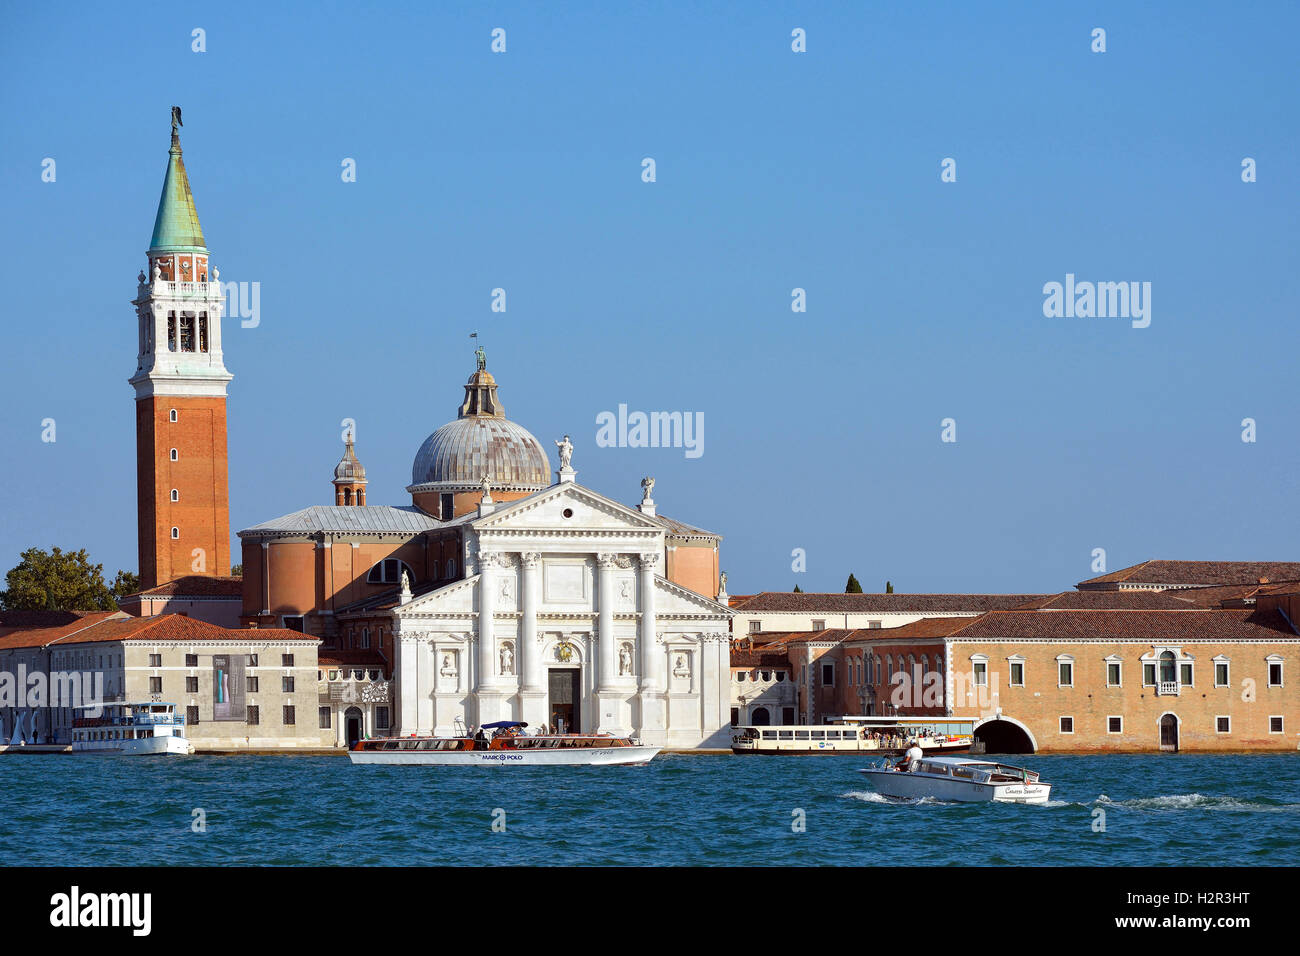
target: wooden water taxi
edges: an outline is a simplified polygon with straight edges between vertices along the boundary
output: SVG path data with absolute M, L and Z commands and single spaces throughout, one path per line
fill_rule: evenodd
M 954 757 L 928 757 L 917 761 L 915 770 L 899 769 L 890 761 L 859 770 L 874 790 L 882 795 L 900 799 L 918 799 L 926 797 L 948 802 L 1002 802 L 1036 804 L 1047 803 L 1052 785 L 1040 781 L 1038 773 L 1027 769 L 979 759 Z
M 477 735 L 452 737 L 414 736 L 360 740 L 348 753 L 353 764 L 441 765 L 450 766 L 513 766 L 532 765 L 555 766 L 636 766 L 648 764 L 662 748 L 643 745 L 634 738 L 621 738 L 604 735 L 558 734 L 527 735 L 521 732 L 526 723 L 503 721 L 483 726 Z M 490 738 L 485 732 L 494 731 Z

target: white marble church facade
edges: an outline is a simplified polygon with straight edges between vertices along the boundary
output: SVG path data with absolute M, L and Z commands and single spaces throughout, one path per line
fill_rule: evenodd
M 414 598 L 406 597 L 393 611 L 398 734 L 448 734 L 498 720 L 523 720 L 533 727 L 563 721 L 565 729 L 639 736 L 644 742 L 675 748 L 729 746 L 729 607 L 663 578 L 666 528 L 651 517 L 582 487 L 562 470 L 559 483 L 515 501 L 494 505 L 486 495 L 476 514 L 464 516 L 464 579 Z

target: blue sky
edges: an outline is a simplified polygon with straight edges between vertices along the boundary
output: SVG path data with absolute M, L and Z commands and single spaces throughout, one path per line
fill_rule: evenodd
M 550 444 L 569 432 L 580 482 L 630 504 L 653 473 L 660 512 L 719 532 L 731 590 L 841 590 L 850 570 L 871 590 L 1017 592 L 1061 590 L 1090 575 L 1093 548 L 1105 548 L 1110 570 L 1148 558 L 1297 559 L 1296 305 L 1298 132 L 1295 4 L 1162 4 L 243 4 L 66 8 L 8 3 L 0 7 L 0 262 L 9 307 L 0 370 L 6 483 L 0 514 L 0 566 L 29 546 L 86 547 L 108 571 L 136 567 L 133 390 L 137 330 L 131 305 L 165 169 L 171 103 L 183 106 L 185 159 L 211 255 L 224 279 L 261 282 L 261 325 L 225 321 L 232 531 L 329 498 L 342 418 L 354 417 L 372 503 L 409 504 L 410 463 L 424 436 L 455 415 L 479 331 L 508 414 Z M 682 449 L 596 448 L 596 415 L 627 407 L 704 414 L 704 455 L 689 460 Z M 1150 328 L 1114 318 L 1045 318 L 1042 286 L 1065 278 L 1152 283 Z M 957 182 L 939 181 L 944 157 L 957 160 Z M 1257 161 L 1258 182 L 1241 182 L 1242 158 Z M 790 51 L 793 28 L 807 30 L 807 53 Z M 793 288 L 807 290 L 807 313 L 790 311 Z M 494 27 L 506 29 L 507 53 L 490 52 Z M 956 419 L 957 442 L 940 442 L 942 419 Z M 507 290 L 507 313 L 489 310 L 495 287 Z M 656 159 L 657 182 L 641 182 L 642 158 Z M 57 420 L 57 442 L 41 442 L 42 419 Z M 41 182 L 43 158 L 57 160 L 57 182 Z M 342 159 L 356 159 L 357 182 L 341 182 Z M 1093 28 L 1106 29 L 1106 53 L 1090 51 Z M 207 53 L 191 52 L 193 28 L 206 30 Z M 791 572 L 792 549 L 806 550 L 807 572 Z M 1240 440 L 1245 417 L 1257 420 L 1257 442 Z

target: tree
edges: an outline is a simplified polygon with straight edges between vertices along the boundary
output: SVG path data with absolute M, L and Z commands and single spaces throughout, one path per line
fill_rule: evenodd
M 86 551 L 63 552 L 59 547 L 53 547 L 50 553 L 38 548 L 31 548 L 21 553 L 21 562 L 6 573 L 7 590 L 0 594 L 0 605 L 7 610 L 114 610 L 117 606 L 113 591 L 104 581 L 102 564 L 91 564 Z M 115 585 L 123 581 L 124 572 L 119 572 Z
M 845 593 L 863 593 L 861 585 L 857 580 L 854 574 L 850 573 L 848 580 L 846 584 Z
M 891 594 L 895 592 L 891 582 L 887 580 L 886 585 L 886 589 L 885 593 Z
M 801 588 L 797 585 L 793 588 L 793 593 L 803 593 Z
M 140 582 L 138 574 L 124 570 L 118 570 L 112 586 L 110 590 L 116 604 L 125 596 L 136 593 L 140 590 Z
M 242 578 L 243 574 L 243 565 L 241 564 L 232 565 L 230 573 L 234 577 L 238 577 Z

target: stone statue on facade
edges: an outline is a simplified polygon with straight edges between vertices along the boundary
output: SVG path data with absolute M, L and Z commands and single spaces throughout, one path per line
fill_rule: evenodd
M 627 643 L 623 643 L 620 648 L 619 657 L 619 676 L 631 676 L 633 663 L 631 645 Z
M 485 351 L 481 345 L 476 349 L 475 353 L 478 371 L 486 371 L 486 356 Z
M 571 458 L 574 447 L 570 440 L 570 436 L 566 434 L 562 440 L 555 442 L 559 452 L 560 464 L 562 469 L 567 469 L 571 467 Z
M 452 654 L 448 653 L 444 655 L 440 670 L 441 677 L 457 677 L 457 668 Z
M 648 502 L 652 500 L 655 481 L 654 477 L 649 476 L 642 478 L 641 485 L 643 489 L 643 502 Z
M 502 645 L 500 652 L 501 674 L 507 676 L 512 676 L 514 673 L 514 659 L 512 646 L 509 642 Z
M 493 501 L 490 493 L 491 487 L 491 482 L 488 475 L 485 473 L 481 481 L 482 499 L 482 503 L 492 503 Z
M 685 678 L 690 678 L 690 670 L 686 655 L 679 653 L 676 658 L 673 673 L 674 677 Z

